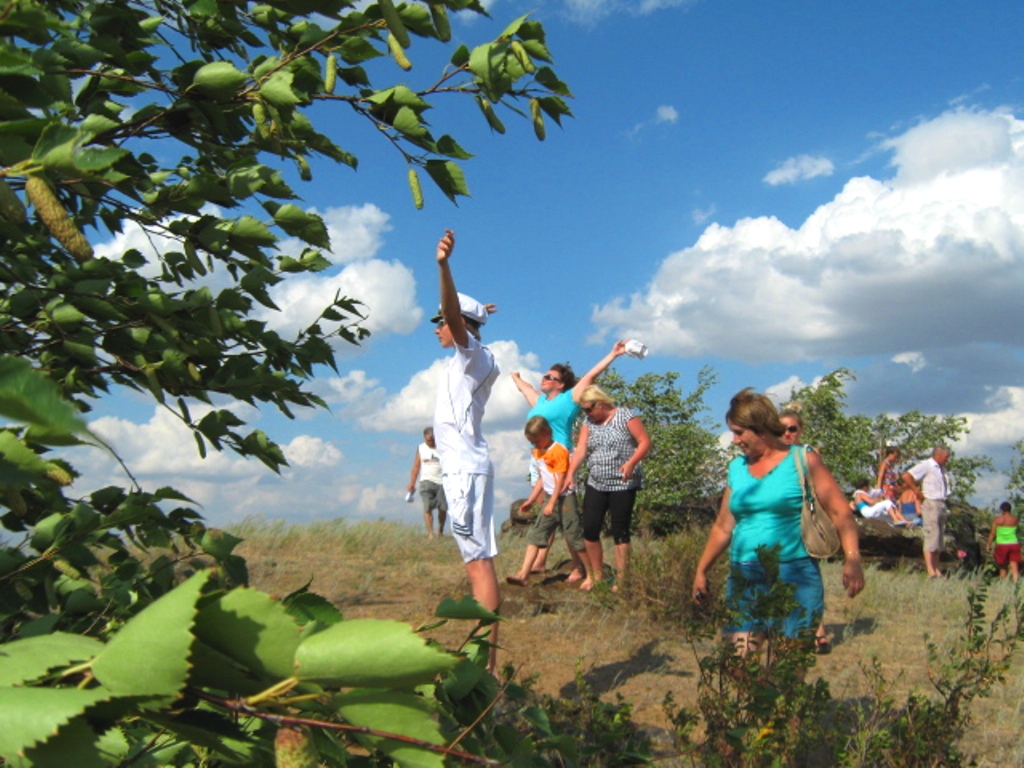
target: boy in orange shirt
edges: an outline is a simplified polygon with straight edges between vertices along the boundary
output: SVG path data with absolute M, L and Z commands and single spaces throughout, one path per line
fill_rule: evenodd
M 540 471 L 538 479 L 528 499 L 521 505 L 520 512 L 525 514 L 537 499 L 545 495 L 542 511 L 536 517 L 528 535 L 528 544 L 521 569 L 514 575 L 506 577 L 507 584 L 524 587 L 540 551 L 547 548 L 553 531 L 560 526 L 564 531 L 567 545 L 575 566 L 587 574 L 580 588 L 588 589 L 593 585 L 591 565 L 586 553 L 575 495 L 568 480 L 569 453 L 567 448 L 553 440 L 551 427 L 543 416 L 534 416 L 526 422 L 524 433 L 533 447 L 532 454 Z

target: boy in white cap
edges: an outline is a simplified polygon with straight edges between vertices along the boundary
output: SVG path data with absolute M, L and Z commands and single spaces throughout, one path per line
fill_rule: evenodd
M 480 341 L 479 329 L 496 308 L 493 304 L 485 305 L 457 292 L 449 264 L 455 242 L 454 233 L 447 229 L 437 248 L 441 303 L 440 313 L 433 318 L 435 333 L 442 347 L 455 351 L 445 370 L 437 395 L 434 416 L 434 433 L 441 460 L 442 482 L 448 503 L 451 531 L 460 549 L 474 599 L 493 612 L 500 604 L 500 593 L 493 559 L 498 553 L 493 521 L 493 468 L 481 429 L 481 423 L 492 386 L 500 373 L 493 355 Z M 489 668 L 494 673 L 498 627 L 494 625 L 489 639 L 492 644 Z

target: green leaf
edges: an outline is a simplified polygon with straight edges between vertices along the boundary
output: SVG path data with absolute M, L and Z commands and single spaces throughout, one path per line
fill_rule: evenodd
M 98 640 L 84 636 L 58 632 L 52 634 L 12 641 L 0 646 L 0 686 L 9 686 L 32 681 L 51 670 L 67 666 L 74 662 L 81 662 L 91 659 L 104 649 L 104 644 Z
M 206 64 L 196 71 L 193 81 L 194 86 L 201 92 L 219 101 L 228 101 L 234 97 L 243 83 L 247 81 L 247 75 L 236 68 L 232 63 L 225 61 L 219 61 Z
M 95 687 L 87 690 L 25 687 L 8 688 L 0 688 L 0 756 L 9 759 L 29 748 L 50 738 L 62 726 L 81 714 L 91 705 L 112 699 L 111 691 Z
M 250 588 L 238 588 L 203 607 L 196 619 L 195 631 L 198 638 L 215 650 L 237 661 L 255 677 L 271 682 L 276 682 L 294 675 L 294 655 L 300 643 L 301 629 L 282 604 L 265 593 Z
M 27 485 L 38 481 L 47 469 L 47 463 L 11 431 L 0 431 L 0 485 Z
M 458 658 L 440 649 L 429 645 L 407 625 L 399 622 L 371 619 L 357 619 L 339 623 L 304 640 L 295 654 L 297 675 L 300 679 L 328 686 L 386 688 L 407 687 L 429 682 L 455 665 Z
M 341 621 L 343 617 L 340 611 L 328 600 L 322 596 L 308 591 L 308 585 L 284 598 L 283 602 L 290 615 L 294 617 L 299 623 L 304 625 L 312 622 L 316 622 L 324 626 L 330 626 Z
M 434 182 L 448 198 L 454 202 L 457 195 L 469 196 L 469 192 L 462 169 L 453 161 L 429 160 L 423 165 Z
M 242 539 L 224 531 L 219 529 L 208 528 L 204 531 L 199 543 L 200 546 L 203 551 L 220 560 L 228 557 L 237 545 L 242 542 Z
M 494 622 L 499 620 L 499 616 L 486 608 L 469 595 L 465 595 L 458 602 L 448 597 L 440 603 L 435 612 L 435 616 L 448 619 L 471 620 Z
M 413 139 L 421 139 L 426 136 L 429 136 L 429 132 L 420 119 L 417 113 L 412 109 L 405 106 L 401 106 L 395 115 L 392 124 L 396 130 Z
M 287 204 L 282 206 L 273 214 L 275 223 L 287 233 L 315 246 L 326 248 L 330 246 L 330 239 L 325 225 L 322 218 L 318 215 L 306 212 L 296 205 L 292 204 Z
M 97 735 L 90 725 L 90 721 L 84 717 L 76 717 L 60 729 L 57 734 L 41 745 L 25 751 L 25 761 L 11 760 L 11 768 L 18 768 L 22 765 L 39 766 L 68 766 L 73 765 L 77 768 L 105 768 L 110 765 L 101 754 L 97 741 Z
M 2 355 L 0 359 L 0 414 L 16 421 L 32 425 L 40 429 L 40 441 L 45 442 L 44 435 L 69 436 L 86 432 L 86 425 L 78 416 L 73 406 L 61 398 L 57 387 L 48 379 L 32 369 L 27 360 Z
M 294 79 L 293 73 L 283 70 L 278 70 L 260 85 L 259 93 L 269 104 L 280 109 L 286 109 L 294 106 L 302 101 L 292 86 Z
M 358 691 L 337 697 L 334 702 L 338 713 L 348 722 L 354 725 L 410 737 L 430 744 L 443 745 L 445 741 L 438 724 L 436 714 L 422 697 L 410 693 L 381 691 Z M 368 749 L 379 750 L 404 768 L 441 768 L 445 765 L 443 755 L 400 741 L 377 736 L 359 734 L 356 738 Z
M 145 608 L 112 637 L 104 650 L 91 664 L 93 673 L 102 684 L 119 695 L 160 697 L 166 701 L 175 699 L 184 687 L 189 667 L 188 660 L 193 637 L 191 628 L 196 615 L 196 603 L 210 575 L 210 571 L 201 571 Z M 159 707 L 159 703 L 141 705 Z

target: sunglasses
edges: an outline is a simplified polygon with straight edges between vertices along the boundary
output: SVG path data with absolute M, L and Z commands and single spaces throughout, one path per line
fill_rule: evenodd
M 588 406 L 581 406 L 581 410 L 586 414 L 590 414 L 594 408 L 599 404 L 593 403 Z
M 437 321 L 435 325 L 435 329 L 439 329 L 444 327 L 447 323 L 447 321 L 443 319 Z
M 800 427 L 794 425 L 790 425 L 785 428 L 786 433 L 796 433 L 800 431 Z
M 542 380 L 556 382 L 560 383 L 561 379 L 558 378 L 549 374 L 545 374 L 542 376 Z

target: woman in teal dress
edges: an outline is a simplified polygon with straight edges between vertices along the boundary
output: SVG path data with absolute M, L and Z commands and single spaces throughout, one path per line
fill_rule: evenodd
M 770 629 L 787 637 L 805 636 L 812 638 L 823 611 L 824 595 L 818 562 L 808 555 L 799 530 L 803 496 L 795 461 L 804 456 L 809 478 L 823 507 L 838 529 L 844 554 L 843 583 L 850 598 L 862 591 L 864 583 L 856 525 L 846 497 L 817 453 L 783 443 L 784 428 L 770 399 L 747 388 L 733 398 L 725 418 L 740 454 L 729 465 L 727 488 L 694 577 L 693 598 L 700 603 L 709 597 L 708 570 L 724 552 L 729 551 L 730 571 L 727 583 L 727 602 L 737 610 L 734 621 L 724 630 L 726 638 L 735 643 L 740 654 L 756 648 Z M 763 549 L 777 552 L 780 580 L 793 585 L 798 607 L 775 627 L 750 614 L 753 599 L 768 590 L 771 582 L 758 555 Z

